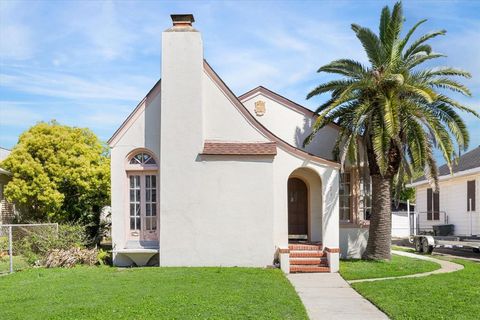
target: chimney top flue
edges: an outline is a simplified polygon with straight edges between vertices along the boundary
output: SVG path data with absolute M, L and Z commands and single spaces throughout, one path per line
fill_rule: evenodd
M 193 14 L 171 14 L 171 18 L 173 23 L 173 27 L 192 27 L 192 24 L 195 20 Z

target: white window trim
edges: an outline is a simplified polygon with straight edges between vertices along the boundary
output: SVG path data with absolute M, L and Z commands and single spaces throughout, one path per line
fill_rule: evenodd
M 145 229 L 146 215 L 146 190 L 142 186 L 146 187 L 145 180 L 145 176 L 150 175 L 154 175 L 156 178 L 156 225 L 157 241 L 159 240 L 160 224 L 160 210 L 159 199 L 160 181 L 158 163 L 157 157 L 150 151 L 144 148 L 139 148 L 130 152 L 126 158 L 124 164 L 125 168 L 125 179 L 124 216 L 125 226 L 124 231 L 127 240 L 142 240 L 142 231 L 148 231 Z M 141 230 L 130 230 L 130 175 L 140 175 L 141 199 L 140 203 L 141 207 L 140 217 L 141 217 Z M 145 153 L 151 156 L 154 160 L 156 164 L 130 164 L 130 160 L 140 153 Z

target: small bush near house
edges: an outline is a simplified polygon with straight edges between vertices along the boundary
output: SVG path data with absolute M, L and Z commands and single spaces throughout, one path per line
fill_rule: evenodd
M 85 227 L 78 225 L 59 225 L 58 234 L 51 228 L 36 229 L 20 228 L 14 232 L 14 254 L 24 256 L 30 264 L 42 265 L 50 252 L 54 250 L 61 250 L 65 251 L 74 248 L 83 248 L 90 243 L 89 242 L 85 232 Z
M 0 236 L 0 257 L 6 255 L 8 255 L 8 237 L 6 236 Z
M 97 260 L 100 265 L 112 265 L 112 257 L 111 253 L 102 249 L 99 249 L 98 252 L 97 256 Z
M 89 249 L 74 247 L 66 250 L 60 249 L 55 249 L 50 251 L 47 255 L 43 264 L 47 268 L 61 267 L 65 267 L 69 268 L 79 264 L 87 265 L 92 266 L 98 263 L 98 250 L 94 248 L 95 249 Z
M 31 266 L 25 259 L 24 257 L 20 256 L 14 256 L 13 259 L 13 267 L 14 271 L 18 271 L 30 268 Z M 7 255 L 5 255 L 0 257 L 0 274 L 7 273 L 10 271 L 10 257 Z

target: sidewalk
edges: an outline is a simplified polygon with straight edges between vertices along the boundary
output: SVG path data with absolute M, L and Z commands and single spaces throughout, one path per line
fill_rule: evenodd
M 388 319 L 388 317 L 371 303 L 351 288 L 347 282 L 337 273 L 306 273 L 304 274 L 289 274 L 288 278 L 295 288 L 305 306 L 310 319 L 313 320 L 322 319 L 367 320 Z
M 464 266 L 456 263 L 444 260 L 436 259 L 430 256 L 421 255 L 407 252 L 392 250 L 392 254 L 404 256 L 417 259 L 431 261 L 440 264 L 441 268 L 433 271 L 402 276 L 369 279 L 353 280 L 347 282 L 351 283 L 371 281 L 377 281 L 393 279 L 409 278 L 420 277 L 429 276 L 427 275 L 446 273 L 462 270 Z

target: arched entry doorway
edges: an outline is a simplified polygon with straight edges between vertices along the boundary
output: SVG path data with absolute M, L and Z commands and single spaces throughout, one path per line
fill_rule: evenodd
M 290 238 L 295 239 L 308 239 L 308 189 L 306 183 L 299 178 L 292 177 L 288 179 L 288 233 Z

